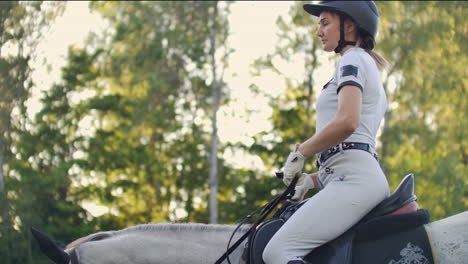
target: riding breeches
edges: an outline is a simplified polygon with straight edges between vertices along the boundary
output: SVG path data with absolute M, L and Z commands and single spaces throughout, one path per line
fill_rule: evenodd
M 355 224 L 380 202 L 389 196 L 389 189 L 387 180 L 377 160 L 368 152 L 360 150 L 346 150 L 330 158 L 321 165 L 318 173 L 318 177 L 322 190 L 309 199 L 301 208 L 296 211 L 271 239 L 264 250 L 263 257 L 266 264 L 286 264 L 292 259 L 305 256 L 314 249 L 339 236 Z

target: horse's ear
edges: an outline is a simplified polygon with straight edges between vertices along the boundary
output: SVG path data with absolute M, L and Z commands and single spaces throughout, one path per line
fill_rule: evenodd
M 55 242 L 44 233 L 36 229 L 32 228 L 31 227 L 31 232 L 35 239 L 38 241 L 41 251 L 57 264 L 68 264 L 70 260 L 70 256 L 62 249 L 58 246 L 56 242 Z

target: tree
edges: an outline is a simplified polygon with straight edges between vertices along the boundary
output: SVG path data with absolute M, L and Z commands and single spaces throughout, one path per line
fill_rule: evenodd
M 14 157 L 12 149 L 15 149 L 14 141 L 16 137 L 15 131 L 26 126 L 26 109 L 24 103 L 28 98 L 30 90 L 33 86 L 33 82 L 31 78 L 30 60 L 35 56 L 35 48 L 40 40 L 44 31 L 53 19 L 63 11 L 64 3 L 54 3 L 46 6 L 42 1 L 32 2 L 9 1 L 0 3 L 0 95 L 0 152 L 0 197 L 1 211 L 0 220 L 2 224 L 0 229 L 2 234 L 0 242 L 0 254 L 5 263 L 32 263 L 32 253 L 29 244 L 30 238 L 23 226 L 25 218 L 21 218 L 15 210 L 17 209 L 18 193 L 21 187 L 15 184 L 16 178 L 21 176 L 14 173 Z
M 376 45 L 383 51 L 391 63 L 386 73 L 385 86 L 391 103 L 387 113 L 381 139 L 383 144 L 382 155 L 383 164 L 387 175 L 393 186 L 396 186 L 403 175 L 409 172 L 414 172 L 416 176 L 416 191 L 419 197 L 420 204 L 430 210 L 436 220 L 465 210 L 467 205 L 466 185 L 467 147 L 466 132 L 467 122 L 466 113 L 467 106 L 466 89 L 465 66 L 467 58 L 463 51 L 467 44 L 464 18 L 467 6 L 465 2 L 445 1 L 428 3 L 408 2 L 378 2 L 382 19 L 381 32 Z
M 24 128 L 12 130 L 16 140 L 11 158 L 8 162 L 8 167 L 10 194 L 14 194 L 10 200 L 11 206 L 11 214 L 15 216 L 15 223 L 22 235 L 10 241 L 14 244 L 16 261 L 33 263 L 33 259 L 44 259 L 37 247 L 30 247 L 33 245 L 29 230 L 30 227 L 38 228 L 47 232 L 60 241 L 69 242 L 73 239 L 95 231 L 95 224 L 89 213 L 80 206 L 80 197 L 73 188 L 77 181 L 78 167 L 85 162 L 78 157 L 77 148 L 83 144 L 83 138 L 77 130 L 79 117 L 71 109 L 70 99 L 67 95 L 67 90 L 73 86 L 67 83 L 63 85 L 57 84 L 47 91 L 41 100 L 44 106 L 42 110 L 38 112 L 33 121 L 28 123 L 29 130 Z M 23 252 L 28 252 L 28 256 L 24 256 Z
M 209 159 L 210 199 L 209 207 L 210 223 L 218 223 L 218 197 L 219 179 L 218 150 L 219 152 L 218 141 L 217 114 L 222 101 L 223 89 L 225 85 L 223 81 L 223 74 L 218 72 L 218 66 L 219 62 L 217 61 L 216 54 L 219 48 L 217 45 L 219 41 L 221 45 L 226 45 L 226 40 L 228 36 L 228 25 L 226 19 L 222 19 L 226 14 L 218 15 L 218 2 L 214 1 L 212 4 L 211 26 L 210 39 L 210 52 L 209 50 L 211 73 L 212 77 L 211 88 L 212 91 L 211 96 L 213 100 L 211 114 L 211 147 L 208 155 Z M 224 46 L 224 54 L 222 57 L 221 61 L 222 73 L 228 65 L 226 61 L 230 51 Z M 209 112 L 208 109 L 205 108 L 205 112 Z
M 313 135 L 315 131 L 315 112 L 313 108 L 315 100 L 314 92 L 316 85 L 322 85 L 313 80 L 320 63 L 318 59 L 319 55 L 317 42 L 315 38 L 316 23 L 313 17 L 302 10 L 303 2 L 296 2 L 291 7 L 289 12 L 291 21 L 286 21 L 287 18 L 279 17 L 276 21 L 280 31 L 278 44 L 274 53 L 258 59 L 255 63 L 257 71 L 253 74 L 258 75 L 266 69 L 283 77 L 286 84 L 286 93 L 277 98 L 270 96 L 270 104 L 273 109 L 272 120 L 272 130 L 263 132 L 255 136 L 254 143 L 250 148 L 251 152 L 260 156 L 269 170 L 281 168 L 285 161 L 287 154 L 296 143 Z M 302 81 L 298 81 L 287 75 L 279 65 L 285 61 L 289 63 L 296 62 L 303 63 L 304 72 Z M 284 188 L 282 183 L 278 181 L 265 187 L 276 189 Z M 314 166 L 311 162 L 306 164 L 305 171 L 314 171 Z M 263 88 L 253 84 L 255 90 L 262 93 Z
M 211 159 L 212 168 L 222 168 L 222 162 L 216 165 L 217 153 L 210 155 L 211 150 L 217 151 L 216 111 L 221 103 L 223 83 L 222 78 L 223 65 L 228 49 L 224 48 L 227 31 L 226 13 L 228 5 L 222 5 L 218 13 L 218 2 L 198 2 L 122 3 L 118 2 L 92 3 L 92 9 L 100 12 L 109 23 L 111 30 L 102 37 L 94 36 L 87 49 L 71 51 L 75 54 L 81 54 L 83 60 L 92 60 L 91 65 L 100 70 L 95 79 L 87 79 L 75 87 L 76 91 L 92 91 L 94 95 L 80 103 L 76 110 L 82 113 L 81 118 L 93 120 L 93 130 L 86 139 L 87 143 L 82 152 L 89 161 L 82 166 L 84 180 L 97 183 L 83 186 L 89 200 L 98 200 L 111 209 L 109 214 L 100 218 L 110 222 L 101 227 L 119 227 L 149 221 L 181 220 L 206 221 L 208 215 L 203 212 L 208 200 L 203 198 L 209 193 L 208 166 Z M 95 56 L 89 53 L 89 49 L 102 50 Z M 87 67 L 76 69 L 84 75 Z M 211 132 L 209 123 L 207 119 L 211 120 Z M 210 27 L 206 26 L 207 17 Z

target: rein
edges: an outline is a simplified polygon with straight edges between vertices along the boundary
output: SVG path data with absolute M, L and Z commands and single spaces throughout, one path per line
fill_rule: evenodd
M 231 264 L 229 256 L 250 234 L 253 234 L 253 232 L 261 222 L 263 222 L 268 215 L 276 208 L 279 203 L 292 197 L 294 194 L 296 184 L 299 178 L 296 176 L 291 183 L 283 193 L 266 204 L 245 217 L 239 224 L 233 232 L 229 240 L 226 252 L 213 264 L 220 264 L 227 259 L 228 263 Z M 258 218 L 247 232 L 240 238 L 231 246 L 229 246 L 235 234 L 239 229 L 246 221 L 250 219 L 256 214 L 261 211 L 261 212 Z M 282 178 L 284 173 L 277 173 L 277 178 Z

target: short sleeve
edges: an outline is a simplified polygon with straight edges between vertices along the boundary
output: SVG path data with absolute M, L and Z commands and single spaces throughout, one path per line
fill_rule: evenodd
M 347 85 L 352 85 L 360 88 L 362 92 L 365 82 L 365 77 L 363 61 L 360 57 L 360 54 L 356 52 L 350 50 L 344 54 L 340 60 L 338 68 L 337 77 L 337 92 L 338 94 L 341 88 Z

